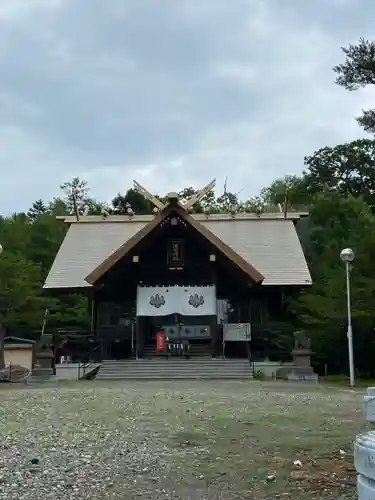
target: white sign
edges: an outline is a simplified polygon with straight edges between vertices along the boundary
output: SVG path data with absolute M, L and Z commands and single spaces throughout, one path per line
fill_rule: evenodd
M 223 341 L 251 341 L 251 328 L 249 323 L 236 323 L 232 324 L 223 324 Z
M 137 293 L 137 316 L 164 316 L 174 314 L 179 314 L 185 316 L 207 316 L 216 315 L 216 286 L 188 287 L 181 286 L 161 287 L 144 287 L 138 286 Z

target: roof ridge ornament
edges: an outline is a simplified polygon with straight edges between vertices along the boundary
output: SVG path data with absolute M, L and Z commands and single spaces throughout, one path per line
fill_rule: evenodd
M 211 182 L 201 189 L 195 194 L 189 198 L 185 198 L 179 199 L 178 193 L 172 192 L 167 195 L 168 203 L 164 204 L 157 198 L 153 195 L 139 183 L 133 179 L 134 190 L 136 191 L 149 201 L 155 206 L 154 213 L 162 210 L 171 202 L 177 202 L 181 207 L 187 211 L 191 211 L 194 205 L 204 198 L 208 193 L 214 189 L 216 183 L 216 179 L 213 179 Z
M 153 204 L 157 210 L 161 211 L 164 208 L 164 204 L 147 190 L 139 183 L 135 180 L 133 180 L 134 190 L 136 191 Z
M 185 210 L 189 210 L 191 208 L 198 202 L 204 198 L 209 192 L 213 190 L 216 184 L 216 179 L 213 179 L 211 182 L 201 189 L 194 195 L 191 197 L 182 205 Z

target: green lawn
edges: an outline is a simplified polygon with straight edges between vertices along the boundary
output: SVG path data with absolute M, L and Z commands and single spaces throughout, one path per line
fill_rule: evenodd
M 345 375 L 329 375 L 326 379 L 323 377 L 321 377 L 321 381 L 324 382 L 331 384 L 337 384 L 337 385 L 349 387 L 349 377 Z M 375 379 L 360 378 L 356 378 L 355 383 L 355 387 L 360 388 L 364 388 L 371 387 L 375 386 Z

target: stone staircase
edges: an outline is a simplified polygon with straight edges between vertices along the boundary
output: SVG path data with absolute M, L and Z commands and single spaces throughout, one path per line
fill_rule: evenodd
M 57 378 L 53 373 L 52 369 L 48 368 L 34 368 L 31 373 L 27 378 L 25 381 L 28 385 L 40 384 L 49 383 L 55 383 L 57 382 Z
M 248 359 L 226 359 L 206 357 L 200 357 L 187 359 L 178 357 L 162 358 L 144 358 L 137 360 L 123 360 L 119 361 L 111 360 L 103 361 L 102 365 L 96 377 L 96 380 L 192 380 L 196 379 L 219 380 L 244 380 L 253 378 L 253 371 Z

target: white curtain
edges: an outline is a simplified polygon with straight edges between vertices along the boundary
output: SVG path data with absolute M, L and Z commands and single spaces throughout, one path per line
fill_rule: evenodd
M 190 287 L 179 286 L 163 287 L 144 287 L 138 286 L 137 293 L 137 316 L 164 316 L 174 314 L 180 314 L 184 316 L 203 316 L 216 315 L 216 286 Z

